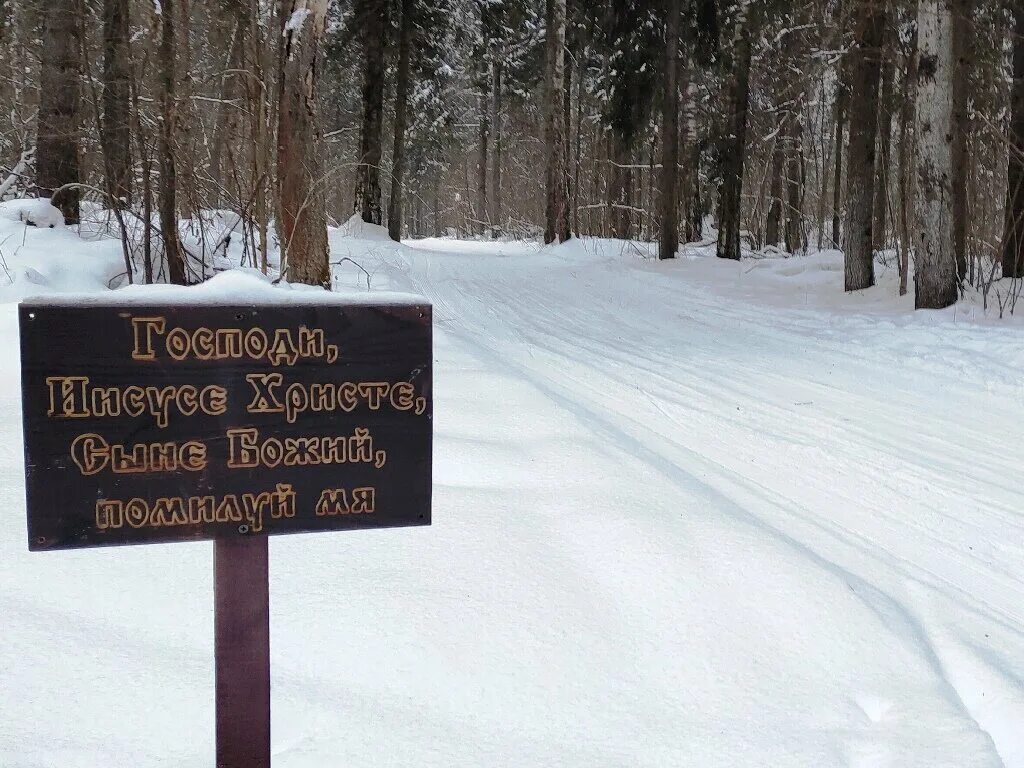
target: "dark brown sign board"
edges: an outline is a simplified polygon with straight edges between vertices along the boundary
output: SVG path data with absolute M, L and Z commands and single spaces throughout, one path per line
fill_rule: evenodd
M 427 304 L 310 304 L 192 305 L 78 304 L 54 302 L 21 304 L 20 321 L 29 549 L 42 550 L 429 524 L 431 511 L 432 371 L 431 307 Z
M 205 302 L 156 304 L 65 301 L 25 302 L 20 307 L 24 432 L 29 548 L 35 550 L 214 539 L 216 768 L 267 768 L 271 765 L 268 534 L 425 525 L 431 518 L 432 384 L 431 306 L 415 302 L 347 303 L 318 292 L 317 300 L 226 305 Z

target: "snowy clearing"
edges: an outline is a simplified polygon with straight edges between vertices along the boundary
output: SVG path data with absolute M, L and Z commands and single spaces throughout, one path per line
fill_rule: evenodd
M 398 246 L 364 231 L 359 239 L 332 230 L 332 258 L 352 257 L 371 274 L 339 264 L 340 287 L 422 293 L 435 305 L 435 490 L 432 528 L 278 537 L 271 542 L 273 749 L 276 768 L 359 766 L 607 766 L 1024 767 L 1024 517 L 1017 473 L 1024 450 L 1024 346 L 1018 321 L 996 321 L 970 302 L 936 313 L 912 313 L 912 298 L 896 299 L 892 273 L 871 291 L 843 296 L 840 254 L 722 264 L 697 247 L 670 264 L 645 259 L 648 247 L 588 239 L 545 250 L 533 244 L 426 240 Z M 15 300 L 31 293 L 100 290 L 121 270 L 120 248 L 109 238 L 83 242 L 70 229 L 27 230 L 8 216 L 0 229 L 11 284 L 0 291 L 0 495 L 0 616 L 0 764 L 6 767 L 209 766 L 213 752 L 212 547 L 209 542 L 29 555 L 25 541 Z

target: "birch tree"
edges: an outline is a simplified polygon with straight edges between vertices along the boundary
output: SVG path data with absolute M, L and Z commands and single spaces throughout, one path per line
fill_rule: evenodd
M 917 221 L 915 251 L 915 308 L 942 308 L 954 303 L 958 297 L 957 265 L 954 246 L 952 178 L 953 106 L 952 86 L 954 61 L 952 43 L 952 0 L 920 0 L 918 18 L 917 155 Z

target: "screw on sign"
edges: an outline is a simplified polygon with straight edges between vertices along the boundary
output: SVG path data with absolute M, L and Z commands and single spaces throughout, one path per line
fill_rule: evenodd
M 29 549 L 44 550 L 214 539 L 217 766 L 231 768 L 270 766 L 268 535 L 431 524 L 432 334 L 430 305 L 404 301 L 359 304 L 320 294 L 314 303 L 205 304 L 26 302 L 19 307 Z

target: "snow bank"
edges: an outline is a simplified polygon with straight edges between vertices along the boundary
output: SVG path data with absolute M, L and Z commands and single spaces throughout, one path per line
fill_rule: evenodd
M 230 211 L 207 210 L 195 219 L 180 221 L 181 237 L 194 278 L 208 278 L 201 284 L 184 289 L 160 284 L 143 286 L 140 265 L 133 270 L 134 285 L 129 284 L 120 241 L 115 237 L 120 227 L 108 211 L 83 204 L 83 223 L 78 227 L 65 227 L 60 213 L 45 200 L 23 199 L 0 203 L 0 303 L 63 295 L 66 302 L 113 301 L 131 303 L 160 302 L 193 303 L 218 303 L 229 301 L 270 303 L 296 301 L 331 303 L 404 303 L 423 299 L 391 290 L 395 273 L 401 271 L 403 247 L 389 239 L 385 228 L 364 223 L 356 216 L 342 227 L 329 229 L 334 281 L 332 292 L 301 285 L 276 284 L 279 253 L 272 247 L 269 253 L 270 278 L 265 277 L 251 265 L 256 258 L 251 233 L 244 233 L 238 215 Z M 129 218 L 126 223 L 132 238 L 141 240 L 142 221 Z M 154 270 L 162 274 L 159 262 Z
M 166 284 L 131 285 L 112 291 L 85 293 L 44 294 L 25 297 L 24 301 L 54 305 L 85 304 L 124 304 L 128 305 L 159 304 L 199 305 L 208 304 L 253 304 L 262 305 L 295 303 L 335 305 L 368 304 L 417 304 L 427 301 L 421 296 L 394 292 L 343 290 L 328 291 L 320 287 L 294 283 L 276 282 L 255 269 L 239 268 L 217 274 L 203 283 L 185 287 Z
M 48 202 L 36 200 L 13 200 L 0 203 L 0 303 L 20 300 L 26 296 L 44 293 L 83 293 L 104 292 L 118 284 L 126 272 L 120 242 L 110 238 L 84 239 L 71 228 L 64 227 L 62 216 L 58 226 Z M 33 217 L 54 222 L 53 228 L 32 226 L 25 219 Z

